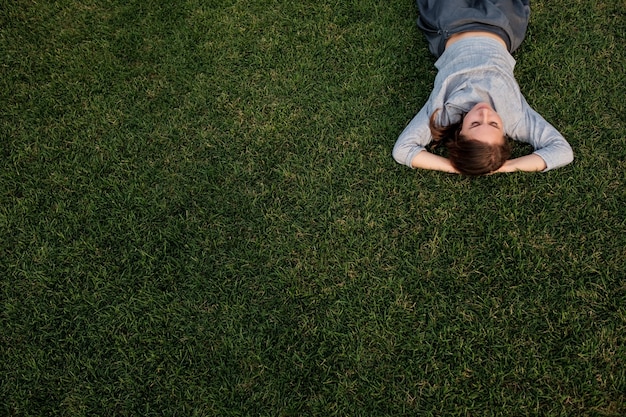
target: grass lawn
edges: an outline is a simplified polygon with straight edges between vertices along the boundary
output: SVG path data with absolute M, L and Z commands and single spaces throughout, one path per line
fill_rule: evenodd
M 434 172 L 414 171 L 394 163 L 390 152 L 398 135 L 428 97 L 435 75 L 434 62 L 416 25 L 417 11 L 413 1 L 163 0 L 0 0 L 0 416 L 626 416 L 626 3 L 622 0 L 535 0 L 527 39 L 516 54 L 516 75 L 528 102 L 567 137 L 575 152 L 574 164 L 548 173 L 497 175 L 475 179 Z M 530 151 L 517 144 L 516 155 Z

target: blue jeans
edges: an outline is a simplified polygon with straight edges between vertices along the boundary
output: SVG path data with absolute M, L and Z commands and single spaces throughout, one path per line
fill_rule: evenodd
M 416 0 L 419 11 L 418 26 L 426 36 L 430 50 L 437 58 L 444 52 L 446 41 L 454 34 L 471 31 L 484 31 L 493 33 L 501 37 L 505 42 L 510 52 L 516 50 L 524 39 L 528 23 L 530 12 L 529 0 Z

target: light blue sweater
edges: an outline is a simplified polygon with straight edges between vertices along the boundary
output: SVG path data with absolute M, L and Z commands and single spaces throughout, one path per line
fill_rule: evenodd
M 445 126 L 459 121 L 462 113 L 466 113 L 478 102 L 489 102 L 502 119 L 505 134 L 515 140 L 531 144 L 535 154 L 539 155 L 546 163 L 546 171 L 569 164 L 573 159 L 573 152 L 569 144 L 559 132 L 540 115 L 527 104 L 514 77 L 515 60 L 506 49 L 496 40 L 486 37 L 470 37 L 459 40 L 448 47 L 435 64 L 438 70 L 433 90 L 427 102 L 400 135 L 393 149 L 393 157 L 399 163 L 410 167 L 413 157 L 424 149 L 432 140 L 429 125 L 429 118 L 435 110 L 440 109 L 438 116 L 438 123 Z

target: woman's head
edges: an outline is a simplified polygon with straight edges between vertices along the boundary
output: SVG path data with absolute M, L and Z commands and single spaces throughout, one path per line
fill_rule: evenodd
M 444 127 L 436 124 L 435 119 L 437 112 L 433 113 L 430 119 L 430 130 L 435 141 L 446 145 L 448 152 L 448 157 L 455 168 L 464 175 L 481 175 L 493 172 L 500 168 L 509 158 L 511 153 L 509 145 L 505 135 L 501 118 L 488 103 L 479 103 L 463 116 L 460 122 Z

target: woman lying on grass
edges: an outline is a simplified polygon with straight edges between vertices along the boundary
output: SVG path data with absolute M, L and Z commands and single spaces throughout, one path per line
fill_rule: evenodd
M 515 60 L 511 55 L 519 46 L 524 38 L 530 13 L 529 0 L 417 0 L 419 12 L 418 25 L 427 38 L 430 50 L 438 59 L 435 65 L 438 70 L 433 90 L 427 102 L 401 134 L 393 148 L 393 157 L 399 163 L 415 168 L 429 169 L 475 176 L 497 172 L 530 171 L 545 171 L 566 165 L 573 160 L 573 153 L 569 144 L 559 132 L 527 104 L 514 77 Z M 531 144 L 535 148 L 532 154 L 512 159 L 508 138 Z M 424 148 L 432 142 L 432 148 L 443 144 L 448 150 L 448 159 L 429 152 Z

